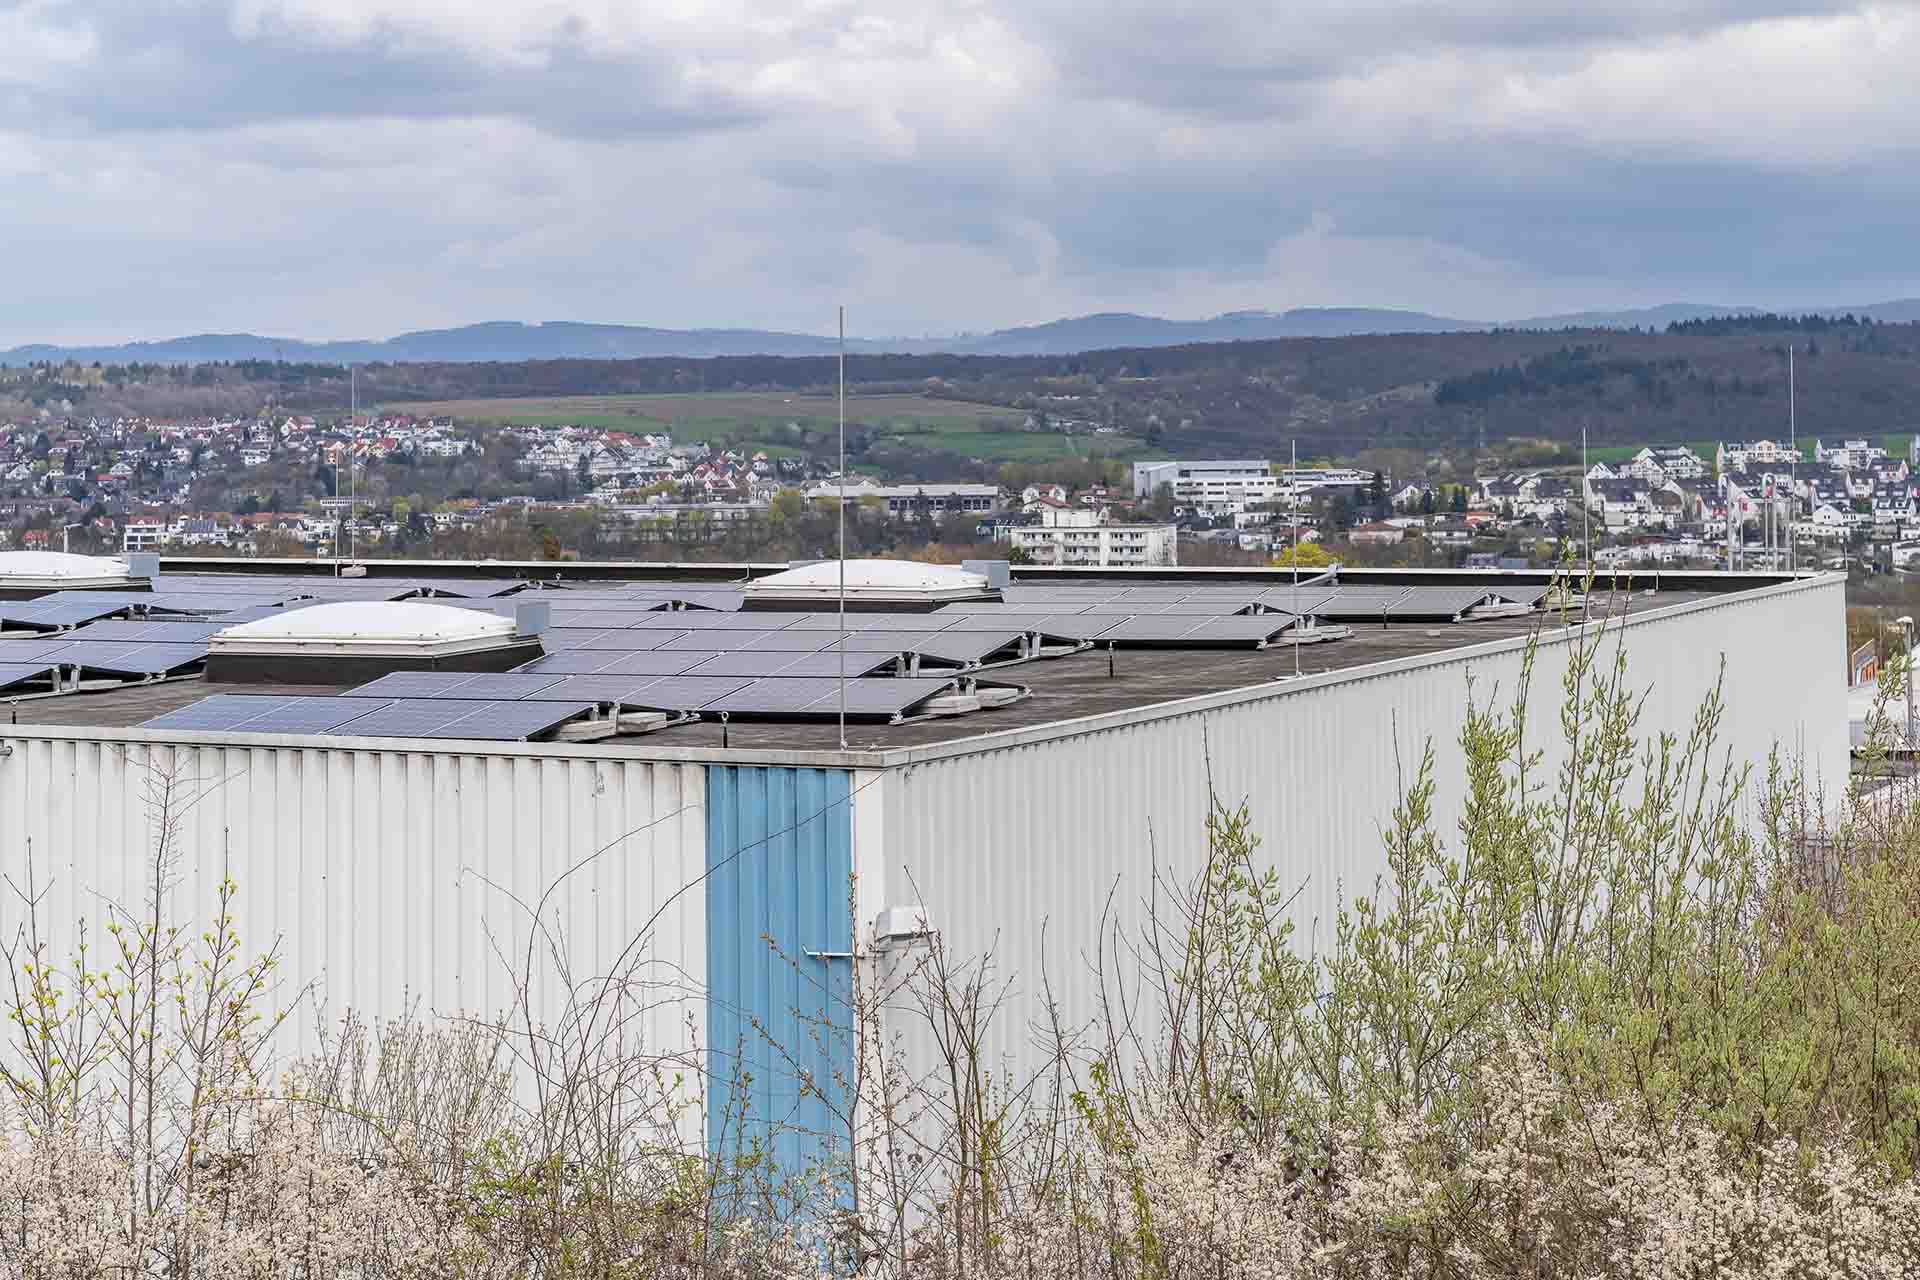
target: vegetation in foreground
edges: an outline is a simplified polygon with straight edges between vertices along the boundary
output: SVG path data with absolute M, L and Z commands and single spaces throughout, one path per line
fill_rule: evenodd
M 88 953 L 48 955 L 31 872 L 15 889 L 6 1143 L 0 1146 L 0 1266 L 20 1277 L 781 1277 L 819 1274 L 1012 1277 L 1896 1277 L 1920 1268 L 1920 819 L 1895 791 L 1820 798 L 1777 755 L 1757 774 L 1734 763 L 1753 749 L 1721 737 L 1722 695 L 1707 698 L 1684 736 L 1643 735 L 1643 701 L 1606 626 L 1571 642 L 1550 764 L 1524 713 L 1534 689 L 1473 689 L 1459 742 L 1467 779 L 1457 830 L 1437 830 L 1434 745 L 1383 829 L 1389 873 L 1343 909 L 1331 949 L 1305 956 L 1291 933 L 1289 894 L 1255 833 L 1269 797 L 1215 803 L 1205 865 L 1171 881 L 1144 933 L 1113 937 L 1110 954 L 1130 958 L 1101 1017 L 1045 1031 L 1052 1067 L 1012 1080 L 977 1052 L 1010 980 L 987 956 L 952 956 L 937 935 L 917 968 L 885 986 L 859 978 L 837 1023 L 860 1042 L 852 1078 L 814 1083 L 841 1118 L 817 1167 L 777 1170 L 753 1140 L 716 1159 L 683 1138 L 705 1128 L 685 1083 L 697 1062 L 650 1056 L 624 1032 L 635 1012 L 618 973 L 575 984 L 557 942 L 541 950 L 578 1001 L 550 1025 L 511 1009 L 495 1024 L 347 1026 L 326 1057 L 269 1080 L 277 956 L 243 948 L 231 882 L 213 919 L 191 927 L 166 916 L 176 780 L 157 773 L 152 901 L 112 916 Z M 922 1077 L 907 1076 L 881 1006 L 921 1019 L 944 1058 Z M 709 1081 L 711 1106 L 730 1107 L 727 1081 Z

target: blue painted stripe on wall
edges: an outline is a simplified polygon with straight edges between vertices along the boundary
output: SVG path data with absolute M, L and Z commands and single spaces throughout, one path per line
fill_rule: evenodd
M 810 958 L 806 952 L 850 953 L 853 939 L 850 901 L 852 865 L 850 775 L 846 771 L 713 765 L 707 769 L 707 914 L 709 1086 L 709 1144 L 717 1154 L 764 1146 L 786 1172 L 847 1151 L 841 1083 L 851 1078 L 853 1051 L 849 1009 L 851 960 Z

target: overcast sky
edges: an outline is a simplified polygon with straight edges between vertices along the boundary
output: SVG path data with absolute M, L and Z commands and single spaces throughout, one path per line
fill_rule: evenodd
M 827 330 L 842 300 L 856 335 L 947 334 L 1121 308 L 1189 318 L 1233 309 L 1335 304 L 1408 307 L 1475 320 L 1677 300 L 1788 306 L 1853 303 L 1920 295 L 1920 5 L 1777 0 L 1289 0 L 288 0 L 0 0 L 0 345 L 243 330 L 312 338 L 363 337 L 495 318 Z

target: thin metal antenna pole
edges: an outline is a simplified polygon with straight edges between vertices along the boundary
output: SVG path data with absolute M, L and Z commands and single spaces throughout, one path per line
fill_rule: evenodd
M 1298 606 L 1299 571 L 1298 474 L 1297 438 L 1291 444 L 1291 475 L 1290 484 L 1292 560 L 1292 589 L 1290 608 L 1294 615 L 1293 626 L 1294 630 L 1293 659 L 1295 677 L 1300 676 L 1300 616 Z
M 1789 372 L 1790 455 L 1789 515 L 1787 526 L 1787 566 L 1790 574 L 1796 569 L 1797 549 L 1794 528 L 1798 512 L 1797 475 L 1797 414 L 1796 407 L 1794 346 L 1791 342 L 1788 346 Z
M 357 466 L 354 456 L 354 449 L 357 444 L 358 421 L 357 402 L 357 366 L 352 366 L 351 386 L 352 390 L 352 419 L 348 452 L 349 474 L 349 501 L 347 530 L 349 535 L 349 565 L 357 557 L 357 533 L 354 518 L 357 501 Z
M 1587 428 L 1583 423 L 1582 433 L 1583 499 L 1582 503 L 1583 517 L 1583 553 L 1586 557 L 1588 573 L 1591 574 L 1592 564 L 1590 487 L 1592 482 L 1588 474 L 1590 467 L 1588 456 L 1588 443 Z
M 844 752 L 847 748 L 846 725 L 846 516 L 845 499 L 846 493 L 845 400 L 846 390 L 844 305 L 838 308 L 838 443 L 839 457 L 837 506 L 838 510 L 839 618 L 839 636 L 837 645 L 839 672 L 839 713 L 838 717 L 839 747 Z

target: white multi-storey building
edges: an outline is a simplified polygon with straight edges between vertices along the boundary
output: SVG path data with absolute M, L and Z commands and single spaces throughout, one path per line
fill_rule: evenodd
M 123 551 L 130 553 L 157 550 L 167 538 L 168 526 L 165 522 L 155 519 L 129 519 L 126 524 L 123 533 Z
M 1169 487 L 1176 502 L 1208 504 L 1242 504 L 1267 500 L 1279 493 L 1281 482 L 1268 462 L 1257 460 L 1224 460 L 1220 461 L 1174 461 L 1134 463 L 1134 493 L 1136 498 L 1152 497 L 1164 485 Z
M 1041 512 L 1042 523 L 1034 526 L 1002 526 L 998 535 L 1024 551 L 1035 564 L 1082 567 L 1169 567 L 1177 565 L 1177 530 L 1172 524 L 1108 524 L 1095 512 L 1070 510 L 1058 511 L 1050 508 Z

